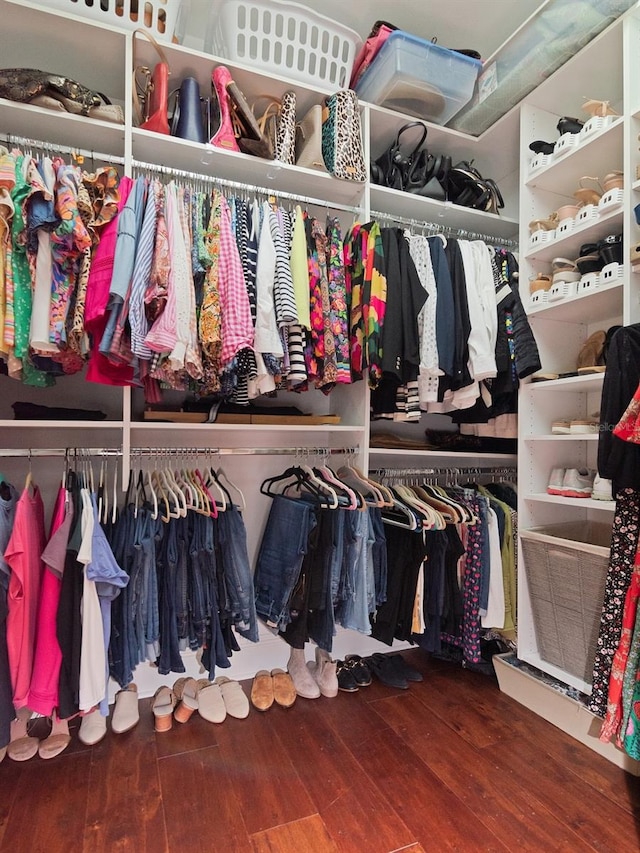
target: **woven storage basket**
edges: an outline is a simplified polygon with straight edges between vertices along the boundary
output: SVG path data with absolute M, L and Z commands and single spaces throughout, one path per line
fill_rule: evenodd
M 610 526 L 593 524 L 552 526 L 520 533 L 525 568 L 539 653 L 541 658 L 587 683 L 591 682 L 609 559 Z M 599 543 L 591 545 L 585 538 Z
M 157 39 L 170 41 L 173 37 L 182 3 L 182 0 L 38 0 L 39 4 L 105 24 L 130 30 L 140 27 L 146 29 Z

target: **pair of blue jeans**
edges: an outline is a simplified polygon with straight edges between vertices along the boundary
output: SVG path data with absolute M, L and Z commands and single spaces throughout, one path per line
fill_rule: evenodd
M 237 633 L 253 642 L 259 642 L 256 608 L 254 597 L 251 569 L 248 556 L 245 525 L 240 511 L 235 507 L 230 507 L 218 516 L 217 523 L 218 538 L 224 565 L 224 572 L 229 602 L 230 617 Z
M 313 507 L 304 501 L 277 495 L 273 499 L 258 555 L 254 580 L 255 602 L 257 615 L 271 628 L 284 631 L 290 622 L 289 599 L 299 576 L 304 556 L 307 552 L 309 537 L 317 522 Z

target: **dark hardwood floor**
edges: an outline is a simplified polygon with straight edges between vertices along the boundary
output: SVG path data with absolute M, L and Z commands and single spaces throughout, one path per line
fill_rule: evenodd
M 640 850 L 640 780 L 625 773 L 503 694 L 491 679 L 414 651 L 403 653 L 426 677 L 403 692 L 376 683 L 354 694 L 341 693 L 334 699 L 298 700 L 289 711 L 276 706 L 264 714 L 253 709 L 245 721 L 228 718 L 222 725 L 207 724 L 196 713 L 186 725 L 175 724 L 169 733 L 155 734 L 148 700 L 142 700 L 140 725 L 125 735 L 111 734 L 93 748 L 83 746 L 76 737 L 61 757 L 17 763 L 6 757 L 0 766 L 0 851 L 15 853 L 92 853 L 96 851 L 256 853 L 389 853 L 393 851 L 593 851 L 635 853 Z

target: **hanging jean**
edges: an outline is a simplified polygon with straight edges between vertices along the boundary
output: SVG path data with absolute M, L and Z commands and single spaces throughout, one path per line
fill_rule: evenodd
M 343 528 L 340 510 L 325 510 L 319 513 L 317 552 L 312 569 L 312 575 L 310 579 L 309 609 L 307 621 L 309 637 L 322 649 L 330 653 L 332 649 L 335 628 L 332 591 L 333 575 L 337 554 L 341 549 L 336 543 L 337 536 Z
M 210 615 L 207 642 L 202 655 L 202 664 L 207 669 L 210 681 L 215 678 L 215 667 L 229 668 L 230 664 L 227 653 L 222 623 L 222 608 L 220 603 L 221 579 L 221 571 L 217 555 L 219 551 L 217 540 L 217 523 L 211 519 L 205 529 L 205 547 L 204 551 L 205 563 L 205 572 L 208 582 L 208 592 L 207 596 L 210 603 Z
M 312 507 L 303 501 L 276 495 L 273 500 L 258 555 L 254 580 L 257 615 L 271 627 L 284 630 L 290 621 L 289 600 L 299 575 L 311 531 L 315 528 L 317 521 Z
M 133 679 L 133 669 L 135 665 L 132 661 L 130 647 L 131 621 L 129 617 L 131 592 L 128 584 L 112 604 L 111 636 L 109 648 L 109 665 L 111 677 L 124 689 Z M 127 506 L 120 514 L 109 535 L 111 547 L 118 564 L 130 577 L 134 552 L 133 540 L 135 521 L 132 507 Z
M 387 560 L 386 539 L 381 511 L 378 507 L 369 507 L 369 514 L 373 525 L 374 541 L 372 551 L 372 558 L 374 574 L 375 588 L 375 602 L 377 606 L 383 604 L 386 600 L 387 595 L 386 591 L 387 585 Z
M 178 561 L 178 540 L 177 527 L 173 522 L 166 526 L 161 546 L 159 550 L 157 561 L 158 580 L 160 592 L 160 623 L 162 640 L 161 644 L 160 655 L 157 662 L 159 674 L 166 675 L 172 672 L 186 672 L 180 653 L 177 625 L 176 610 L 176 584 Z
M 346 598 L 341 611 L 341 623 L 343 627 L 355 630 L 367 635 L 371 634 L 369 602 L 368 575 L 368 560 L 369 546 L 374 540 L 371 535 L 368 512 L 352 512 L 349 517 L 351 523 L 351 530 L 350 543 L 347 549 L 350 571 L 352 571 L 351 594 Z
M 188 582 L 189 626 L 188 632 L 190 649 L 194 651 L 206 645 L 208 625 L 210 614 L 210 599 L 206 566 L 205 542 L 207 522 L 211 523 L 211 518 L 193 513 L 189 513 L 187 517 L 189 521 L 190 537 Z
M 253 642 L 258 642 L 258 630 L 251 571 L 248 555 L 246 530 L 242 516 L 237 507 L 230 507 L 219 515 L 217 521 L 217 531 L 223 559 L 223 571 L 230 600 L 230 612 L 232 623 L 239 634 Z

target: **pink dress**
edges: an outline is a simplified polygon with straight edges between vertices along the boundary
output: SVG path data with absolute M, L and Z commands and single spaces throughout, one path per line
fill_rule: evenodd
M 6 625 L 8 653 L 14 704 L 16 710 L 28 705 L 34 654 L 39 592 L 41 584 L 43 566 L 41 556 L 45 546 L 44 508 L 39 488 L 26 486 L 17 504 L 13 530 L 5 552 L 5 559 L 11 570 L 8 591 L 8 612 Z

